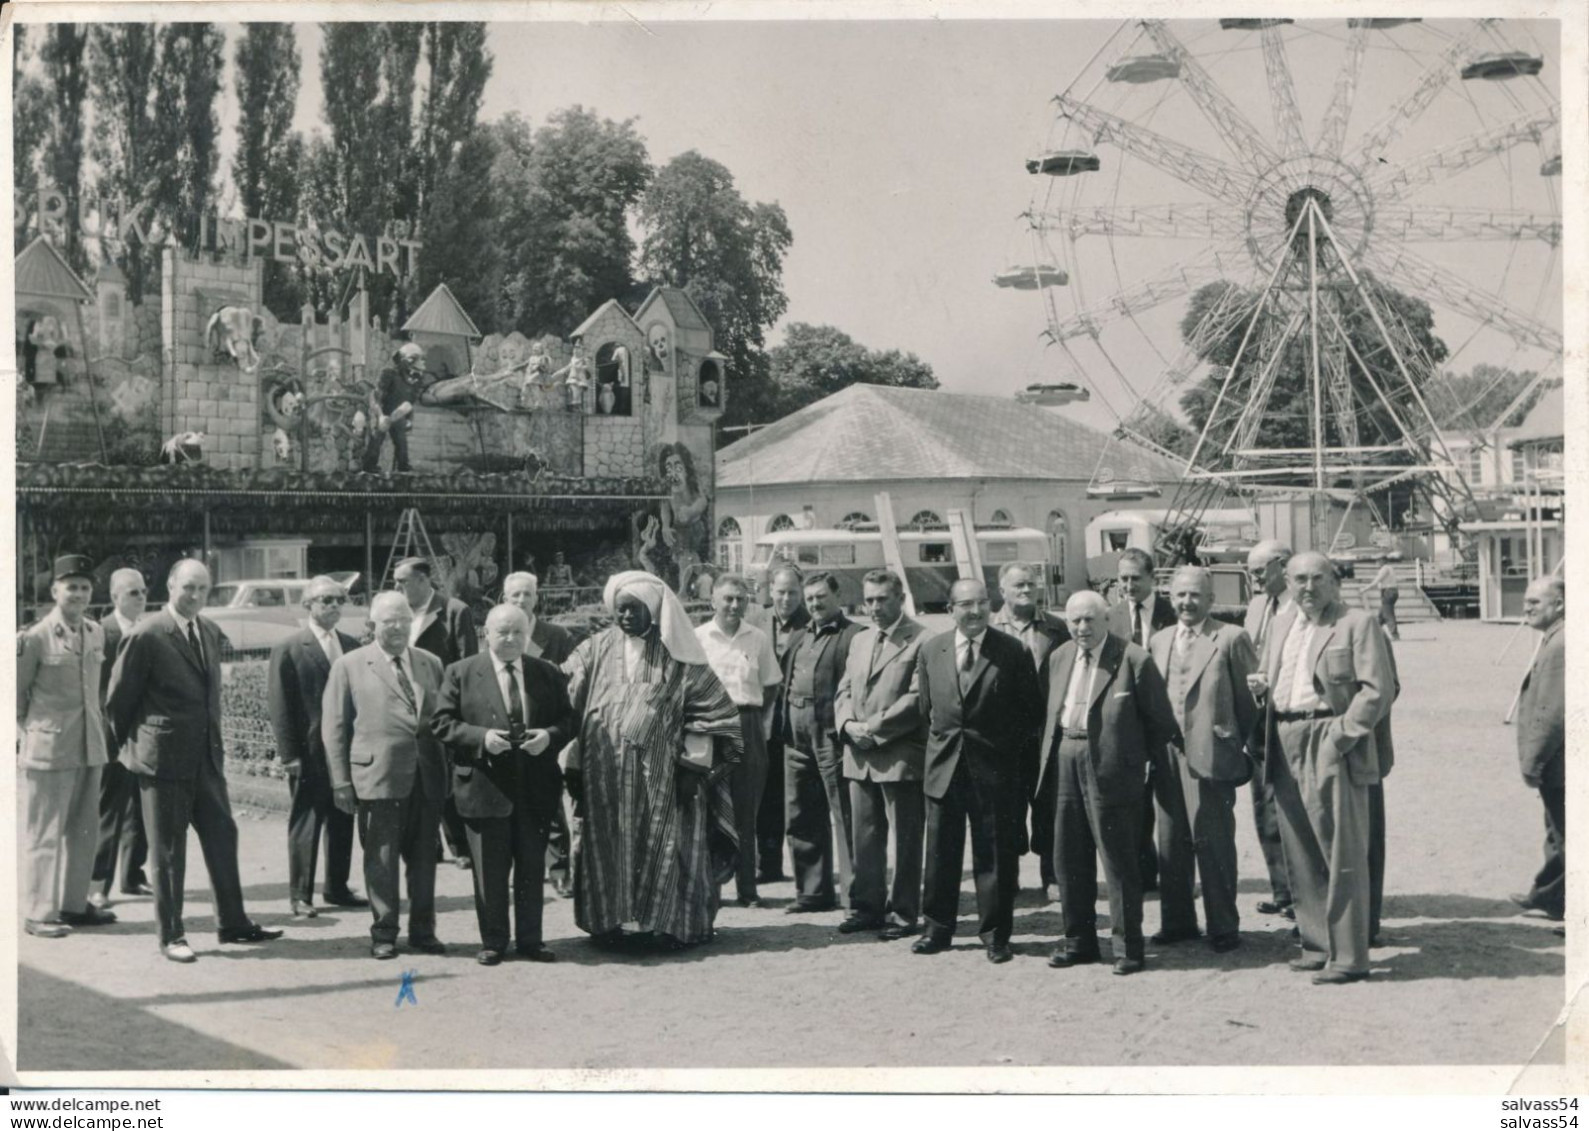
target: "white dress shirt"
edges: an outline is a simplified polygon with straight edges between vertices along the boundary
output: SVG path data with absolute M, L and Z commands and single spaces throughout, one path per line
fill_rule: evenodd
M 974 638 L 968 638 L 957 628 L 955 634 L 955 658 L 957 670 L 963 672 L 975 663 L 975 651 L 970 666 L 966 661 L 966 649 L 980 649 L 984 641 L 985 631 Z
M 1090 703 L 1098 666 L 1096 652 L 1081 649 L 1079 645 L 1064 701 L 1061 718 L 1062 727 L 1066 729 L 1079 730 L 1085 729 L 1087 708 Z
M 782 672 L 769 636 L 758 628 L 742 621 L 734 635 L 730 637 L 713 618 L 694 629 L 711 666 L 736 706 L 743 708 L 760 708 L 763 704 L 765 687 L 778 685 L 782 678 Z
M 1311 711 L 1321 709 L 1323 704 L 1315 692 L 1312 673 L 1306 659 L 1310 653 L 1316 626 L 1299 614 L 1293 621 L 1282 647 L 1281 662 L 1277 673 L 1276 708 L 1283 711 Z

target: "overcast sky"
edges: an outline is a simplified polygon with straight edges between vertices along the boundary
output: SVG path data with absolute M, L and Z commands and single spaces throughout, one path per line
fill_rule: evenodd
M 1056 123 L 1051 98 L 1062 89 L 1222 158 L 1228 157 L 1174 82 L 1137 86 L 1099 81 L 1108 62 L 1153 50 L 1121 21 L 648 22 L 619 19 L 600 24 L 491 24 L 489 43 L 496 60 L 482 112 L 488 120 L 515 109 L 538 126 L 557 108 L 580 102 L 613 119 L 634 117 L 656 165 L 693 148 L 727 165 L 746 198 L 782 204 L 795 237 L 783 271 L 791 320 L 834 324 L 870 347 L 907 349 L 930 363 L 947 389 L 1008 395 L 1025 383 L 1071 376 L 1039 336 L 1046 325 L 1038 296 L 992 286 L 995 271 L 1034 258 L 1017 218 L 1048 179 L 1027 176 L 1022 162 L 1047 146 L 1079 144 Z M 1543 82 L 1453 83 L 1403 141 L 1405 158 L 1445 144 L 1556 98 L 1556 24 L 1507 24 L 1478 41 L 1475 52 L 1515 46 L 1545 57 Z M 1560 327 L 1560 269 L 1549 247 L 1490 243 L 1481 246 L 1419 245 L 1416 250 L 1554 327 Z M 1347 141 L 1385 114 L 1465 25 L 1454 20 L 1379 32 L 1371 38 Z M 1213 19 L 1172 25 L 1263 135 L 1274 136 L 1258 33 L 1220 30 Z M 1418 199 L 1435 205 L 1551 210 L 1559 184 L 1539 178 L 1536 148 L 1529 144 Z M 1080 249 L 1074 286 L 1055 294 L 1062 317 L 1080 295 L 1094 304 L 1200 245 L 1184 241 L 1090 241 Z M 1298 101 L 1310 136 L 1317 128 L 1346 54 L 1346 25 L 1340 19 L 1300 24 L 1286 32 Z M 1207 204 L 1207 197 L 1098 146 L 1106 168 L 1078 190 L 1077 203 Z M 1157 316 L 1107 331 L 1104 346 L 1139 393 L 1152 387 L 1184 304 L 1172 301 Z M 1437 329 L 1459 353 L 1458 369 L 1481 360 L 1538 364 L 1539 359 L 1469 321 L 1437 309 Z M 297 118 L 306 133 L 319 129 L 318 25 L 296 25 L 305 66 Z M 1096 425 L 1113 423 L 1102 398 L 1123 406 L 1127 398 L 1107 363 L 1083 345 L 1084 376 L 1104 395 L 1076 412 Z

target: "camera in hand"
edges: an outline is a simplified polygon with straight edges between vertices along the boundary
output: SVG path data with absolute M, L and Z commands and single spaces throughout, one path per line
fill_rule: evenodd
M 508 732 L 509 750 L 505 753 L 512 754 L 519 754 L 526 753 L 526 747 L 528 740 L 528 728 L 520 721 L 515 720 L 510 726 Z

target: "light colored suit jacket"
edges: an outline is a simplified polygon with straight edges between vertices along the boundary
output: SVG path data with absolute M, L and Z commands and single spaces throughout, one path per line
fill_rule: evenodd
M 443 677 L 442 664 L 423 648 L 409 647 L 404 663 L 419 700 L 417 712 L 410 707 L 398 684 L 393 664 L 378 644 L 373 643 L 344 654 L 332 666 L 322 701 L 322 736 L 332 788 L 351 785 L 359 800 L 397 800 L 407 798 L 419 778 L 426 796 L 438 802 L 446 796 L 448 778 L 442 745 L 430 730 L 430 715 L 436 705 Z
M 1245 752 L 1246 740 L 1257 723 L 1258 711 L 1245 679 L 1257 669 L 1257 657 L 1246 630 L 1208 618 L 1191 639 L 1183 699 L 1177 703 L 1176 682 L 1171 668 L 1184 662 L 1174 649 L 1179 625 L 1160 630 L 1151 640 L 1151 655 L 1164 678 L 1183 738 L 1185 755 L 1195 777 L 1239 785 L 1251 779 L 1253 767 Z
M 1529 786 L 1563 786 L 1566 737 L 1565 706 L 1565 640 L 1564 621 L 1559 621 L 1544 634 L 1533 664 L 1523 683 L 1516 721 L 1518 752 L 1523 779 Z
M 58 608 L 19 635 L 17 682 L 18 701 L 19 763 L 22 768 L 36 770 L 68 770 L 102 765 L 107 761 L 106 730 L 101 711 L 102 667 L 105 653 L 104 634 L 99 625 L 84 617 L 81 634 L 68 628 Z
M 1327 738 L 1338 756 L 1346 762 L 1352 782 L 1359 785 L 1376 785 L 1388 771 L 1391 754 L 1389 718 L 1396 691 L 1396 676 L 1386 640 L 1376 618 L 1361 610 L 1347 608 L 1338 601 L 1322 614 L 1304 662 L 1311 675 L 1315 693 L 1334 715 Z M 1285 693 L 1277 685 L 1287 635 L 1301 619 L 1300 611 L 1294 604 L 1280 612 L 1271 629 L 1264 662 L 1269 689 L 1266 718 L 1272 718 L 1277 697 Z
M 926 630 L 909 616 L 902 616 L 885 642 L 874 666 L 870 661 L 880 631 L 875 626 L 861 631 L 851 643 L 845 671 L 835 701 L 835 725 L 844 746 L 844 774 L 847 778 L 885 782 L 920 781 L 923 777 L 927 721 L 920 708 L 916 666 L 918 652 Z M 844 734 L 845 724 L 854 721 L 864 722 L 878 746 L 858 751 Z
M 1273 623 L 1292 603 L 1288 592 L 1282 592 L 1273 618 L 1268 626 L 1268 636 L 1262 634 L 1265 608 L 1269 600 L 1269 595 L 1265 592 L 1261 592 L 1249 602 L 1244 619 L 1244 628 L 1252 643 L 1258 658 L 1260 671 L 1266 656 L 1265 647 L 1267 640 L 1273 637 Z

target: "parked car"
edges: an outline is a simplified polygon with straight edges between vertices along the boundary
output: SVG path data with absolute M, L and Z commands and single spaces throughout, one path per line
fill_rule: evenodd
M 223 630 L 235 651 L 251 653 L 264 652 L 307 625 L 307 614 L 301 602 L 310 579 L 294 578 L 236 580 L 214 585 L 210 591 L 204 615 Z M 338 629 L 362 641 L 366 637 L 369 626 L 367 608 L 350 602 L 343 611 Z M 330 575 L 351 591 L 359 576 L 356 572 Z

